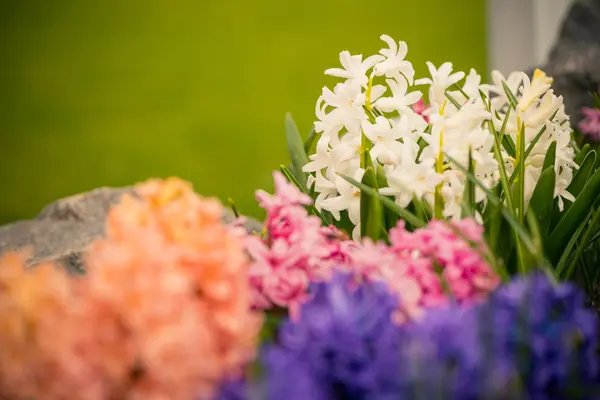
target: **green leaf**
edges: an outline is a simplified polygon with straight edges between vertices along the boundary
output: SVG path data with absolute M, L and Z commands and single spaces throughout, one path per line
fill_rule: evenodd
M 517 98 L 515 96 L 510 89 L 507 84 L 503 81 L 502 84 L 504 91 L 507 96 L 509 101 L 512 108 L 516 110 L 516 109 L 518 102 Z
M 281 322 L 287 316 L 282 312 L 278 310 L 276 312 L 266 311 L 264 314 L 265 317 L 260 330 L 259 335 L 261 343 L 270 342 L 274 342 L 276 338 L 276 334 Z
M 598 155 L 600 152 L 600 142 L 596 142 L 592 146 L 596 153 L 596 161 L 594 166 L 593 169 L 594 173 L 599 167 L 600 169 L 600 156 Z
M 518 152 L 517 156 L 518 162 L 516 169 L 518 171 L 517 180 L 518 178 L 517 193 L 517 206 L 519 221 L 522 222 L 524 221 L 525 209 L 525 164 L 526 160 L 525 153 L 525 126 L 523 125 L 520 127 L 518 127 L 519 131 L 517 148 Z
M 313 127 L 307 139 L 304 143 L 304 148 L 305 154 L 309 155 L 312 154 L 315 150 L 315 144 L 320 138 L 322 133 L 317 133 Z
M 580 166 L 567 189 L 567 191 L 577 198 L 585 186 L 592 175 L 594 171 L 594 167 L 596 160 L 596 153 L 593 149 L 587 153 L 587 154 L 584 160 Z M 565 202 L 563 210 L 561 214 L 563 217 L 572 205 L 572 202 Z
M 502 145 L 505 150 L 509 155 L 510 157 L 515 158 L 516 156 L 516 147 L 514 141 L 513 141 L 511 136 L 504 134 L 502 136 Z
M 592 94 L 594 105 L 595 108 L 600 109 L 600 94 L 596 93 L 594 93 Z
M 228 202 L 233 213 L 236 219 L 240 217 L 240 215 L 233 200 L 234 199 L 228 198 Z
M 446 91 L 445 94 L 447 98 L 454 106 L 455 107 L 460 110 L 462 106 L 460 104 L 457 100 L 453 98 L 453 97 L 450 93 Z
M 313 202 L 314 202 L 317 196 L 318 196 L 316 192 L 316 185 L 314 181 L 313 180 L 313 184 L 309 187 L 308 188 L 307 187 L 309 196 L 312 198 Z M 309 176 L 316 176 L 311 173 Z M 308 182 L 307 185 L 308 187 Z
M 550 260 L 556 262 L 560 257 L 561 252 L 564 248 L 564 245 L 574 233 L 581 224 L 585 224 L 587 221 L 586 217 L 593 205 L 596 201 L 600 192 L 600 169 L 594 173 L 569 209 L 560 220 L 550 235 L 548 249 Z
M 543 170 L 537 183 L 531 198 L 529 206 L 528 213 L 534 212 L 537 217 L 542 236 L 546 239 L 549 234 L 550 220 L 550 213 L 552 212 L 554 204 L 555 175 L 554 167 L 551 166 Z
M 509 135 L 505 134 L 508 121 L 511 112 L 511 108 L 508 108 L 506 113 L 504 117 L 500 132 L 495 135 L 500 134 L 502 138 L 502 145 L 507 153 L 512 157 L 516 157 L 516 151 L 514 143 Z M 493 127 L 493 122 L 489 120 L 488 125 L 491 123 Z M 489 111 L 489 106 L 488 109 Z
M 543 249 L 543 240 L 541 234 L 540 228 L 536 214 L 533 209 L 529 209 L 526 215 L 526 220 L 529 231 L 532 238 L 533 244 L 536 249 Z M 522 274 L 526 274 L 534 268 L 543 268 L 548 273 L 552 274 L 552 269 L 551 267 L 545 258 L 537 259 L 535 254 L 525 253 L 524 256 L 524 262 L 520 271 Z
M 576 156 L 574 161 L 578 164 L 576 165 L 581 165 L 587 155 L 590 150 L 591 152 L 591 147 L 589 143 L 586 143 L 580 151 Z
M 381 165 L 377 164 L 375 168 L 376 172 L 377 182 L 378 187 L 380 188 L 387 187 L 388 185 L 387 178 L 385 174 L 385 171 Z
M 303 188 L 297 180 L 293 173 L 292 173 L 288 167 L 281 165 L 280 170 L 288 180 L 292 183 L 302 192 L 308 195 L 306 188 Z M 313 204 L 306 207 L 312 214 L 320 218 L 323 225 L 326 226 L 330 225 L 326 218 L 319 212 Z
M 382 219 L 382 207 L 381 202 L 377 196 L 361 190 L 360 198 L 361 237 L 369 237 L 376 242 L 379 239 L 383 223 Z M 361 182 L 362 184 L 371 188 L 378 194 L 377 177 L 372 167 L 368 167 L 365 171 Z
M 596 226 L 600 220 L 600 207 L 599 207 L 594 211 L 586 230 L 582 237 L 581 243 L 578 247 L 572 259 L 563 276 L 565 279 L 569 279 L 573 274 L 576 265 L 580 258 L 583 253 L 584 249 L 587 248 Z M 586 226 L 583 223 L 582 226 Z
M 529 156 L 535 145 L 539 140 L 543 134 L 546 130 L 546 125 L 544 125 L 538 132 L 534 138 L 530 143 L 527 148 L 525 152 L 525 160 Z
M 451 88 L 452 88 L 457 91 L 458 91 L 464 96 L 466 100 L 470 100 L 470 98 L 468 94 L 456 83 L 451 86 Z
M 518 236 L 516 236 L 511 226 L 506 221 L 500 210 L 498 212 L 500 221 L 499 224 L 499 231 L 496 237 L 496 241 L 494 242 L 490 241 L 490 244 L 495 245 L 495 254 L 502 257 L 507 268 L 512 275 L 518 273 L 518 265 L 514 264 L 517 258 L 516 249 L 516 241 L 518 241 Z
M 427 224 L 418 218 L 416 216 L 400 206 L 390 199 L 369 187 L 359 182 L 354 179 L 344 175 L 338 174 L 344 179 L 361 190 L 373 195 L 377 196 L 383 205 L 388 208 L 395 212 L 403 219 L 414 227 L 418 228 L 423 227 Z
M 432 219 L 433 215 L 433 211 L 431 207 L 425 199 L 419 199 L 414 197 L 411 204 L 414 208 L 416 216 L 420 219 L 428 223 Z
M 506 128 L 509 118 L 512 109 L 508 108 L 506 111 L 501 128 L 500 133 L 504 135 L 506 132 Z M 499 115 L 498 116 L 499 118 Z
M 476 206 L 475 197 L 475 186 L 472 181 L 468 180 L 465 184 L 463 199 L 461 206 L 461 214 L 462 218 L 474 217 L 475 213 Z M 468 170 L 470 174 L 474 175 L 474 164 L 472 158 L 471 148 L 469 148 L 468 166 L 469 168 Z
M 488 242 L 495 246 L 498 242 L 498 240 L 502 223 L 502 216 L 500 212 L 496 206 L 488 202 L 485 206 L 483 213 L 483 218 L 485 229 L 484 233 L 488 239 Z
M 302 188 L 306 189 L 307 181 L 306 175 L 301 169 L 309 162 L 309 160 L 305 151 L 304 144 L 297 127 L 290 113 L 287 113 L 285 118 L 286 134 L 288 151 L 290 156 L 293 173 L 294 176 Z
M 571 253 L 581 234 L 586 225 L 585 224 L 581 224 L 570 238 L 562 252 L 559 260 L 556 264 L 555 270 L 556 276 L 561 276 L 570 258 Z M 591 211 L 586 218 L 587 221 L 591 216 Z
M 398 214 L 389 209 L 390 208 L 385 207 L 383 211 L 384 212 L 385 228 L 388 230 L 396 227 L 398 220 Z M 378 163 L 376 167 L 377 183 L 379 188 L 383 188 L 388 186 L 388 184 L 384 169 Z M 394 201 L 393 196 L 386 196 L 392 201 Z
M 556 152 L 556 148 L 557 144 L 554 140 L 549 147 L 547 151 L 545 156 L 542 170 L 544 170 L 547 168 L 555 165 Z
M 593 150 L 589 151 L 584 160 L 580 166 L 567 189 L 569 193 L 571 193 L 575 198 L 579 195 L 592 175 L 594 166 L 596 161 L 596 152 Z

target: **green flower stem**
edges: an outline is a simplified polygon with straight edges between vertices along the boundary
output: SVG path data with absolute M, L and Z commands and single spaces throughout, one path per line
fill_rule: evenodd
M 443 210 L 444 206 L 443 202 L 443 198 L 441 194 L 441 189 L 444 183 L 442 182 L 436 186 L 434 196 L 434 219 L 443 219 Z M 443 174 L 444 170 L 444 154 L 442 150 L 443 146 L 443 139 L 444 133 L 443 129 L 440 133 L 439 144 L 439 152 L 436 161 L 436 172 L 439 174 Z M 448 100 L 445 100 L 439 111 L 439 115 L 443 117 Z
M 373 83 L 373 76 L 372 74 L 369 78 L 368 84 L 365 95 L 366 99 L 365 101 L 365 105 L 368 111 L 372 113 L 373 111 L 371 103 L 371 98 Z
M 366 158 L 368 155 L 372 147 L 372 143 L 371 142 L 366 136 L 363 131 L 361 135 L 360 161 L 360 167 L 364 169 L 367 167 L 367 163 Z
M 504 135 L 503 132 L 497 132 L 492 121 L 488 120 L 487 122 L 489 130 L 494 133 L 494 142 L 493 149 L 495 158 L 498 163 L 500 175 L 501 186 L 504 193 L 507 206 L 510 213 L 514 215 L 514 209 L 511 195 L 510 190 L 510 186 L 506 170 L 500 148 L 501 146 L 501 136 L 499 135 Z M 486 105 L 487 110 L 490 111 L 491 109 L 490 104 L 484 94 L 481 91 L 480 94 Z
M 373 82 L 373 76 L 370 76 L 368 84 L 365 95 L 365 104 L 364 108 L 370 122 L 375 124 L 375 119 L 374 110 L 371 103 L 371 97 Z M 363 131 L 361 134 L 360 161 L 360 167 L 364 169 L 368 166 L 366 161 L 366 157 L 367 157 L 372 147 L 372 143 L 366 136 Z
M 517 117 L 517 125 L 518 129 L 517 134 L 517 156 L 516 160 L 518 171 L 517 183 L 518 197 L 518 218 L 521 223 L 524 221 L 524 215 L 525 201 L 524 197 L 525 193 L 525 131 L 524 133 L 525 126 L 521 123 L 520 114 Z

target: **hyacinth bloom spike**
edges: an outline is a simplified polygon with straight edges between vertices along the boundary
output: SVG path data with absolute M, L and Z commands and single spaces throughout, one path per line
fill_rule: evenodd
M 496 288 L 500 280 L 479 253 L 487 251 L 483 239 L 483 229 L 473 220 L 452 221 L 454 228 L 460 230 L 468 239 L 477 244 L 478 249 L 473 248 L 442 221 L 433 221 L 427 227 L 411 232 L 406 231 L 402 223 L 390 231 L 391 247 L 381 242 L 374 243 L 368 239 L 359 242 L 351 241 L 333 226 L 321 227 L 318 217 L 308 215 L 304 196 L 293 184 L 286 182 L 281 174 L 275 172 L 276 190 L 273 196 L 260 191 L 257 196 L 267 211 L 265 226 L 266 240 L 253 235 L 246 238 L 246 248 L 252 259 L 250 278 L 255 308 L 264 309 L 275 307 L 286 307 L 295 319 L 300 308 L 313 295 L 309 289 L 311 282 L 325 282 L 337 271 L 351 273 L 357 282 L 368 281 L 383 282 L 391 292 L 399 296 L 402 302 L 395 316 L 396 322 L 401 323 L 421 316 L 426 309 L 447 304 L 452 298 L 463 304 L 479 301 Z M 444 290 L 444 284 L 449 285 L 450 293 Z M 435 270 L 441 268 L 441 275 Z
M 263 352 L 269 396 L 274 399 L 305 399 L 362 398 L 367 394 L 374 396 L 389 394 L 387 385 L 392 382 L 391 377 L 380 374 L 384 366 L 391 374 L 400 366 L 392 351 L 397 344 L 398 331 L 392 320 L 392 315 L 397 307 L 397 299 L 380 283 L 357 285 L 350 275 L 336 274 L 330 282 L 314 285 L 314 296 L 302 308 L 298 321 L 286 321 L 279 331 L 279 344 L 266 347 Z M 295 380 L 291 386 L 290 378 Z
M 241 374 L 245 364 L 253 358 L 262 316 L 251 310 L 251 294 L 247 279 L 249 264 L 241 241 L 221 223 L 222 207 L 216 200 L 204 199 L 194 193 L 190 184 L 177 179 L 151 181 L 135 186 L 137 196 L 127 196 L 109 212 L 106 237 L 94 243 L 85 256 L 87 276 L 73 281 L 54 268 L 45 265 L 26 272 L 21 261 L 13 256 L 0 261 L 0 307 L 3 311 L 3 321 L 12 321 L 0 330 L 0 345 L 14 350 L 0 352 L 0 396 L 18 400 L 33 399 L 61 400 L 65 399 L 100 400 L 118 398 L 143 399 L 210 399 L 215 395 L 223 379 Z
M 507 283 L 483 302 L 462 308 L 455 304 L 429 311 L 421 320 L 399 326 L 392 323 L 396 299 L 379 284 L 358 284 L 349 276 L 336 276 L 328 283 L 318 284 L 313 298 L 302 307 L 299 320 L 286 322 L 282 325 L 278 342 L 264 347 L 262 360 L 266 368 L 265 382 L 268 387 L 270 399 L 416 399 L 558 399 L 572 398 L 596 400 L 600 381 L 598 349 L 598 317 L 591 311 L 584 308 L 582 293 L 571 284 L 553 284 L 545 274 L 536 273 Z
M 415 198 L 425 202 L 431 207 L 443 205 L 440 215 L 448 219 L 459 219 L 462 214 L 461 205 L 467 180 L 446 155 L 465 166 L 472 159 L 474 173 L 487 189 L 494 189 L 500 182 L 502 163 L 509 177 L 520 164 L 508 145 L 494 152 L 495 132 L 502 132 L 506 142 L 519 143 L 523 137 L 523 155 L 527 151 L 523 176 L 523 208 L 527 207 L 542 171 L 544 157 L 552 143 L 556 143 L 555 187 L 554 196 L 558 201 L 560 210 L 564 207 L 563 200 L 573 201 L 573 196 L 567 189 L 573 179 L 575 151 L 570 141 L 572 131 L 562 98 L 551 89 L 552 79 L 538 69 L 532 79 L 522 72 L 514 72 L 505 77 L 497 71 L 492 72 L 492 83 L 484 84 L 480 75 L 473 68 L 467 73 L 453 70 L 453 63 L 445 62 L 438 66 L 427 62 L 430 77 L 416 79 L 412 63 L 405 59 L 408 53 L 408 44 L 382 34 L 386 46 L 377 57 L 369 57 L 362 63 L 362 56 L 352 56 L 347 52 L 342 52 L 340 58 L 346 70 L 328 69 L 328 73 L 341 79 L 332 90 L 326 87 L 317 101 L 315 129 L 321 135 L 305 171 L 315 172 L 335 185 L 321 184 L 313 189 L 320 198 L 319 207 L 336 215 L 347 210 L 352 216 L 351 221 L 356 227 L 361 217 L 355 213 L 356 204 L 344 195 L 344 184 L 336 183 L 338 174 L 353 177 L 359 172 L 365 147 L 362 143 L 364 133 L 370 143 L 368 147 L 375 163 L 381 167 L 389 186 L 382 189 L 404 208 Z M 588 118 L 581 127 L 592 139 L 596 130 L 595 115 L 585 109 Z M 480 208 L 486 205 L 485 191 L 475 188 L 475 202 Z M 406 121 L 406 126 L 400 130 L 388 129 L 399 121 Z M 423 147 L 410 156 L 412 143 L 420 143 Z M 421 102 L 427 92 L 429 104 Z

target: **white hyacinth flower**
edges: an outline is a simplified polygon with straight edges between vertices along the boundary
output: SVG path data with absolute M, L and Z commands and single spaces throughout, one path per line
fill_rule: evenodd
M 442 176 L 435 171 L 432 160 L 418 163 L 413 160 L 407 160 L 387 173 L 388 187 L 380 188 L 380 192 L 385 195 L 393 195 L 396 199 L 396 203 L 402 207 L 406 207 L 412 201 L 414 196 L 418 199 L 433 195 L 436 186 L 442 182 Z
M 360 189 L 353 185 L 343 178 L 339 176 L 335 180 L 335 185 L 337 189 L 338 195 L 334 197 L 327 198 L 321 202 L 321 207 L 326 210 L 331 212 L 334 217 L 338 220 L 340 219 L 340 212 L 347 210 L 349 219 L 355 226 L 353 233 L 353 237 L 357 239 L 356 234 L 360 237 Z M 359 167 L 351 177 L 357 181 L 361 181 L 365 171 Z
M 532 103 L 549 90 L 553 80 L 542 71 L 536 68 L 532 79 L 530 80 L 528 76 L 524 73 L 522 73 L 523 82 L 523 86 L 520 90 L 521 96 L 517 105 L 517 110 L 521 111 L 525 111 Z
M 352 55 L 347 51 L 342 51 L 339 56 L 340 62 L 343 68 L 331 68 L 326 70 L 324 74 L 328 75 L 349 80 L 349 81 L 357 83 L 363 87 L 367 86 L 369 79 L 366 72 L 371 69 L 376 64 L 384 60 L 384 57 L 380 55 L 375 55 L 368 57 L 363 61 L 362 59 L 362 55 Z
M 363 121 L 363 131 L 365 135 L 374 145 L 370 152 L 373 159 L 376 159 L 384 165 L 393 165 L 397 164 L 402 144 L 398 141 L 403 135 L 402 129 L 397 129 L 391 125 L 391 121 L 384 117 L 382 116 L 376 118 L 376 122 L 373 124 L 367 121 Z
M 408 61 L 404 60 L 408 52 L 408 47 L 406 43 L 402 41 L 397 42 L 388 35 L 382 35 L 380 38 L 388 44 L 389 48 L 380 50 L 380 54 L 384 56 L 385 60 L 374 66 L 374 75 L 379 76 L 385 76 L 388 78 L 393 78 L 400 82 L 402 76 L 407 80 L 409 84 L 413 83 L 415 73 L 412 64 Z
M 334 164 L 334 159 L 329 146 L 329 137 L 325 136 L 322 136 L 317 143 L 316 150 L 314 154 L 309 155 L 310 162 L 302 167 L 303 172 L 316 172 L 321 170 L 333 164 Z
M 339 83 L 335 86 L 333 91 L 326 87 L 323 88 L 322 97 L 326 104 L 334 109 L 327 114 L 334 121 L 339 121 L 349 131 L 355 133 L 360 132 L 360 126 L 361 122 L 365 117 L 365 113 L 362 107 L 365 105 L 366 97 L 359 84 L 352 82 Z
M 377 100 L 374 105 L 382 112 L 388 112 L 397 111 L 401 113 L 406 113 L 412 111 L 411 106 L 419 101 L 422 97 L 422 93 L 418 91 L 407 93 L 408 85 L 406 80 L 402 79 L 399 81 L 393 79 L 389 79 L 385 81 L 391 89 L 392 97 L 382 97 Z
M 499 159 L 509 176 L 516 170 L 518 154 L 513 158 L 504 147 L 499 148 L 500 160 L 495 153 L 496 133 L 503 134 L 516 146 L 523 138 L 528 155 L 525 161 L 524 198 L 527 206 L 542 172 L 545 157 L 551 144 L 556 143 L 555 171 L 556 175 L 554 195 L 561 210 L 565 202 L 574 200 L 572 194 L 567 191 L 577 167 L 571 142 L 571 129 L 561 96 L 556 96 L 551 88 L 552 79 L 538 69 L 531 80 L 523 72 L 513 72 L 506 77 L 497 71 L 492 72 L 491 83 L 483 83 L 480 75 L 472 68 L 467 76 L 463 71 L 453 71 L 452 63 L 446 62 L 437 67 L 427 61 L 430 77 L 415 80 L 413 65 L 406 58 L 408 45 L 383 34 L 381 38 L 388 46 L 375 55 L 366 58 L 343 51 L 339 55 L 342 68 L 329 68 L 325 73 L 343 80 L 332 89 L 324 88 L 315 106 L 315 131 L 321 134 L 314 153 L 302 170 L 310 174 L 309 181 L 316 193 L 316 207 L 330 212 L 338 220 L 342 211 L 347 211 L 349 220 L 354 224 L 353 238 L 358 238 L 360 231 L 360 191 L 339 175 L 348 176 L 360 181 L 364 174 L 364 156 L 368 154 L 379 173 L 384 173 L 388 186 L 378 189 L 381 193 L 393 197 L 397 204 L 405 208 L 416 198 L 421 199 L 434 208 L 435 199 L 443 198 L 441 214 L 444 218 L 461 218 L 466 176 L 449 158 L 464 166 L 471 160 L 476 178 L 488 189 L 496 188 L 500 179 Z M 484 207 L 487 200 L 484 190 L 475 187 L 475 202 Z M 424 94 L 418 85 L 426 85 L 429 103 L 425 108 L 419 103 Z M 516 108 L 509 102 L 514 96 Z
M 493 109 L 500 110 L 510 103 L 504 87 L 503 82 L 513 94 L 517 93 L 518 89 L 522 82 L 522 73 L 516 71 L 509 74 L 506 79 L 503 74 L 496 70 L 494 70 L 491 75 L 492 79 L 492 84 L 487 84 L 481 85 L 482 89 L 490 92 L 493 96 L 490 101 Z
M 315 191 L 319 193 L 319 194 L 315 200 L 315 206 L 318 210 L 322 210 L 322 202 L 327 199 L 331 197 L 335 197 L 337 194 L 337 188 L 335 183 L 324 177 L 321 171 L 316 173 L 316 178 L 313 178 L 315 187 Z
M 563 100 L 562 96 L 559 97 L 555 96 L 553 90 L 548 90 L 538 103 L 537 107 L 531 109 L 521 114 L 521 118 L 526 127 L 538 127 L 550 119 L 563 104 Z
M 452 74 L 453 68 L 452 63 L 448 62 L 443 63 L 438 69 L 430 62 L 428 60 L 427 65 L 432 78 L 422 78 L 415 81 L 415 85 L 430 85 L 429 94 L 429 101 L 441 105 L 447 101 L 445 93 L 448 88 L 460 81 L 464 78 L 465 74 L 461 71 Z

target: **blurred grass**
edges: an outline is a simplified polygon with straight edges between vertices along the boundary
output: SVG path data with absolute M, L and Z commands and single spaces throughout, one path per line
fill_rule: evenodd
M 100 2 L 24 0 L 0 4 L 0 208 L 0 223 L 34 216 L 44 205 L 60 197 L 102 186 L 127 185 L 151 177 L 179 176 L 193 182 L 197 191 L 203 194 L 234 198 L 241 212 L 258 215 L 253 193 L 258 188 L 271 189 L 271 171 L 287 161 L 283 123 L 285 112 L 292 112 L 302 132 L 307 134 L 313 121 L 314 105 L 323 85 L 334 83 L 322 71 L 338 64 L 338 53 L 345 48 L 353 53 L 374 54 L 382 45 L 378 38 L 383 32 L 409 43 L 409 58 L 421 75 L 426 73 L 426 59 L 437 64 L 450 59 L 458 68 L 485 71 L 485 29 L 483 0 L 443 1 L 374 0 L 367 2 L 340 0 L 277 1 L 273 0 L 238 1 L 228 0 L 211 1 L 107 0 Z

